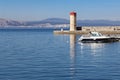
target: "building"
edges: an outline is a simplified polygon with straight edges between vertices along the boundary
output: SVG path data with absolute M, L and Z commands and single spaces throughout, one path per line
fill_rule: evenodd
M 76 31 L 76 15 L 77 17 L 76 13 L 77 12 L 70 12 L 70 31 Z

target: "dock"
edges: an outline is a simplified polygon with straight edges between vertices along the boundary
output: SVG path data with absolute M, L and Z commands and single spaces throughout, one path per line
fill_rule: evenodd
M 54 34 L 87 34 L 89 32 L 81 31 L 70 31 L 64 30 L 66 31 L 54 31 Z
M 60 31 L 56 30 L 58 31 L 54 31 L 54 34 L 77 34 L 78 35 L 87 34 L 91 31 L 80 31 L 82 30 L 75 31 L 63 30 L 65 31 Z M 101 33 L 107 35 L 120 35 L 120 31 L 98 31 Z

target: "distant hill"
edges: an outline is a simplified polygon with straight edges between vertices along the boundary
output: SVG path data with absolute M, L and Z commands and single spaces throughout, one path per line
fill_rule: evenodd
M 9 20 L 0 18 L 0 27 L 12 27 L 10 26 L 15 27 L 20 27 L 18 26 L 27 27 L 34 27 L 32 28 L 37 27 L 51 27 L 49 26 L 54 27 L 58 27 L 59 26 L 60 27 L 65 26 L 69 26 L 69 20 L 61 18 L 49 18 L 44 20 L 36 21 L 21 21 Z M 77 23 L 78 26 L 120 26 L 120 21 L 116 21 L 104 20 L 78 20 Z
M 25 22 L 17 21 L 4 19 L 0 18 L 0 27 L 13 26 L 20 26 L 25 25 Z
M 41 21 L 42 23 L 46 23 L 57 24 L 55 23 L 60 24 L 69 24 L 69 20 L 60 18 L 49 18 Z
M 120 26 L 120 21 L 116 21 L 106 20 L 77 20 L 77 25 L 80 26 Z M 42 24 L 49 23 L 53 25 L 60 24 L 68 24 L 71 22 L 69 20 L 60 18 L 50 18 L 40 21 L 35 21 L 29 22 L 28 21 L 29 25 L 38 24 Z
M 77 23 L 78 25 L 85 26 L 120 26 L 120 21 L 116 21 L 104 20 L 78 20 Z
M 69 24 L 69 20 L 60 18 L 49 18 L 44 20 L 38 21 L 32 21 L 25 23 L 28 25 L 36 25 L 49 23 L 52 25 L 61 24 Z

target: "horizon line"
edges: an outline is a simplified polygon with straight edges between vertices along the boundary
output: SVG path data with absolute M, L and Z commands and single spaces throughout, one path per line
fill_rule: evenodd
M 7 20 L 20 21 L 29 21 L 27 22 L 32 21 L 40 21 L 50 19 L 63 19 L 70 20 L 66 18 L 62 18 L 54 17 L 52 18 L 47 18 L 39 20 L 22 20 L 12 19 L 4 18 L 0 18 L 0 19 Z M 108 21 L 120 21 L 120 20 L 116 20 L 112 19 L 114 20 L 108 19 L 77 19 L 77 21 L 80 20 L 85 21 L 89 20 L 90 21 L 95 21 L 99 20 Z

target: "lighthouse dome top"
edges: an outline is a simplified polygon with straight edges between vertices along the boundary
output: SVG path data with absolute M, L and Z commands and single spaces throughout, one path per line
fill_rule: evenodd
M 70 15 L 76 15 L 76 12 L 72 11 L 74 12 L 70 12 Z

